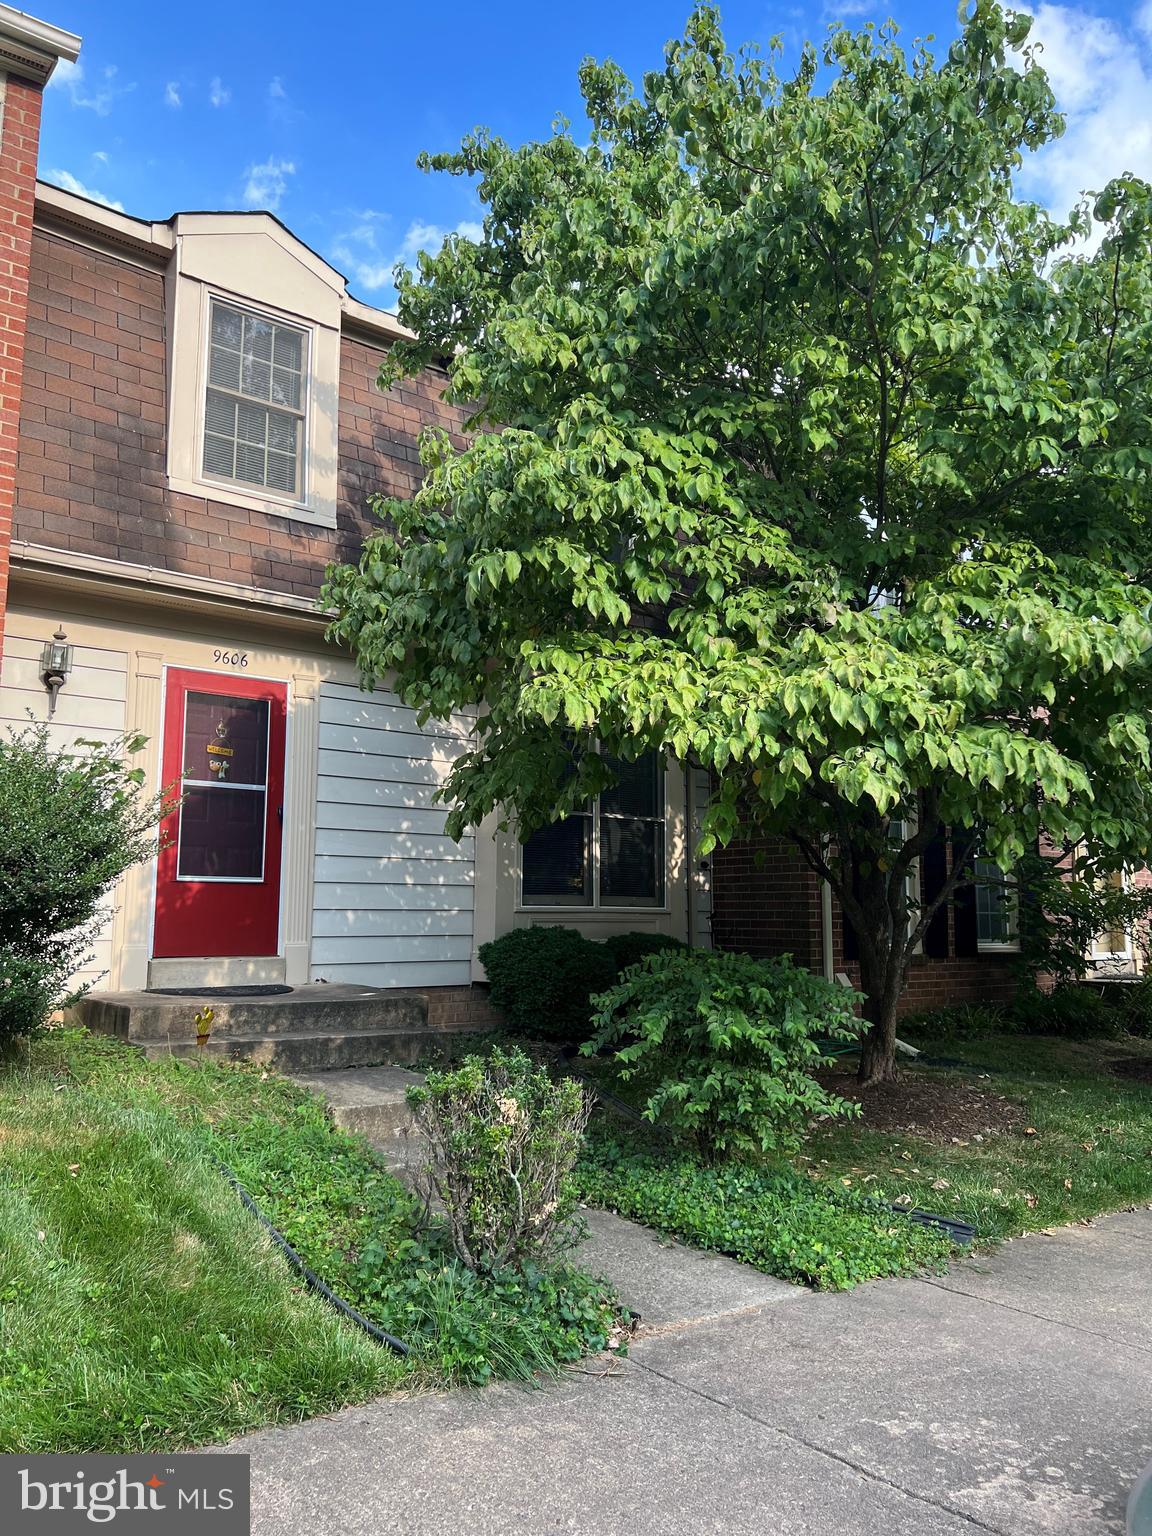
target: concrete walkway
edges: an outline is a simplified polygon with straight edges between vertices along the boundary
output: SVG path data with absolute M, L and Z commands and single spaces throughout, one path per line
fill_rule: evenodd
M 639 1337 L 627 1362 L 587 1364 L 555 1386 L 389 1399 L 294 1428 L 263 1432 L 230 1447 L 253 1456 L 254 1536 L 447 1536 L 697 1536 L 973 1536 L 1121 1536 L 1126 1495 L 1152 1451 L 1152 1215 L 1145 1211 L 1011 1243 L 989 1258 L 963 1262 L 942 1280 L 880 1282 L 840 1296 L 800 1293 L 711 1321 L 666 1325 Z

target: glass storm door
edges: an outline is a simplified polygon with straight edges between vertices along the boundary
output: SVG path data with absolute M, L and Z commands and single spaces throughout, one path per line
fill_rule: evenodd
M 158 864 L 154 953 L 155 958 L 265 956 L 278 954 L 285 735 L 287 685 L 173 669 L 167 673 L 162 783 L 170 793 L 181 795 L 179 806 L 164 820 Z

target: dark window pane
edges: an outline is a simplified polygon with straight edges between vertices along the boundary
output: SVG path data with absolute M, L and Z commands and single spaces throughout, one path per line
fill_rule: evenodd
M 600 901 L 603 906 L 659 906 L 663 904 L 663 826 L 658 822 L 621 819 L 601 819 Z
M 662 817 L 660 760 L 658 754 L 653 752 L 645 754 L 635 762 L 628 763 L 619 761 L 615 765 L 620 777 L 618 784 L 601 795 L 600 802 L 602 816 L 619 815 L 638 817 Z
M 223 783 L 264 785 L 266 780 L 268 722 L 268 701 L 189 692 L 186 703 L 184 749 L 184 779 Z
M 178 876 L 196 879 L 262 879 L 265 818 L 265 792 L 233 789 L 214 785 L 187 789 L 180 813 Z
M 532 834 L 522 848 L 523 897 L 525 905 L 590 905 L 592 896 L 589 865 L 591 819 L 585 816 L 573 815 Z

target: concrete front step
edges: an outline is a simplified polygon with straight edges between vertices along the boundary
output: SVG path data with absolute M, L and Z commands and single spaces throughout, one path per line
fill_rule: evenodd
M 424 1159 L 424 1143 L 416 1131 L 414 1117 L 406 1098 L 407 1089 L 425 1081 L 422 1074 L 391 1066 L 370 1066 L 357 1070 L 329 1071 L 314 1076 L 303 1073 L 292 1074 L 297 1083 L 325 1099 L 335 1123 L 344 1129 L 361 1135 L 383 1155 L 386 1162 L 394 1171 L 401 1172 L 418 1166 Z
M 324 1033 L 289 1031 L 263 1036 L 212 1035 L 205 1047 L 198 1047 L 194 1040 L 130 1040 L 150 1059 L 161 1059 L 171 1055 L 188 1059 L 247 1060 L 290 1075 L 314 1071 L 327 1073 L 357 1067 L 374 1068 L 380 1063 L 415 1062 L 440 1040 L 452 1034 L 473 1032 L 473 1025 L 443 1026 L 437 1030 L 328 1032 Z
M 414 1032 L 427 1028 L 428 1006 L 424 994 L 341 985 L 312 984 L 295 988 L 290 993 L 257 998 L 229 999 L 206 994 L 176 997 L 147 992 L 89 994 L 76 1005 L 77 1016 L 88 1029 L 127 1038 L 134 1043 L 187 1041 L 195 1045 L 198 1013 L 210 1008 L 212 1036 L 232 1039 L 290 1034 Z

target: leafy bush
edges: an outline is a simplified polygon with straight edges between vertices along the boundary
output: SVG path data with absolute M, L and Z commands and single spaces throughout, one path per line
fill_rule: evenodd
M 1047 993 L 1036 990 L 1022 991 L 1013 1006 L 1012 1015 L 1019 1029 L 1025 1033 L 1060 1036 L 1075 1039 L 1118 1038 L 1127 1033 L 1123 1016 L 1090 987 L 1071 983 L 1059 985 Z
M 360 1258 L 353 1289 L 357 1305 L 405 1340 L 419 1357 L 428 1358 L 450 1379 L 481 1386 L 493 1378 L 525 1380 L 606 1348 L 620 1337 L 619 1316 L 612 1292 L 606 1283 L 571 1267 L 503 1269 L 482 1276 L 458 1261 L 447 1261 L 434 1231 L 426 1240 L 408 1242 L 398 1255 L 376 1239 L 368 1243 Z
M 1152 977 L 1144 974 L 1137 982 L 1125 984 L 1119 983 L 1110 986 L 1104 997 L 1117 1014 L 1127 1034 L 1145 1038 L 1152 1038 Z
M 927 1038 L 949 1037 L 956 1039 L 973 1039 L 1009 1032 L 1016 1028 L 1016 1021 L 1007 1009 L 996 1004 L 973 1002 L 942 1006 L 906 1016 L 900 1020 L 899 1032 L 902 1037 Z
M 824 1090 L 809 1074 L 825 1060 L 820 1040 L 853 1040 L 858 1028 L 852 1009 L 857 995 L 794 965 L 788 958 L 760 962 L 746 955 L 684 949 L 653 955 L 595 1000 L 594 1037 L 582 1049 L 586 1055 L 611 1046 L 623 1080 L 638 1079 L 647 1095 L 644 1117 L 693 1138 L 703 1156 L 788 1149 L 796 1145 L 811 1116 L 858 1112 L 858 1108 Z
M 682 941 L 669 935 L 639 931 L 631 931 L 609 936 L 602 941 L 602 946 L 611 955 L 618 976 L 649 955 L 674 950 L 681 950 L 688 948 Z
M 427 1190 L 442 1203 L 456 1256 L 470 1269 L 487 1273 L 551 1260 L 575 1241 L 572 1171 L 581 1146 L 591 1104 L 580 1085 L 569 1078 L 556 1083 L 522 1052 L 495 1050 L 486 1058 L 470 1057 L 456 1070 L 429 1073 L 423 1085 L 408 1089 L 408 1098 L 432 1155 L 426 1171 Z
M 38 1028 L 51 1012 L 76 996 L 66 984 L 85 959 L 99 925 L 99 903 L 127 868 L 152 856 L 155 844 L 152 832 L 162 812 L 161 798 L 143 799 L 138 791 L 144 775 L 127 767 L 126 757 L 143 745 L 143 738 L 124 738 L 113 743 L 79 742 L 66 751 L 51 748 L 47 725 L 40 724 L 0 739 L 0 1043 Z
M 481 946 L 478 953 L 487 973 L 492 1004 L 502 1012 L 509 1028 L 515 1033 L 566 1041 L 588 1039 L 591 996 L 613 985 L 618 969 L 608 948 L 585 937 L 572 928 L 548 926 L 515 929 Z
M 768 1273 L 821 1289 L 841 1290 L 870 1279 L 942 1268 L 952 1248 L 942 1233 L 913 1223 L 874 1197 L 838 1186 L 820 1184 L 790 1168 L 766 1169 L 740 1164 L 706 1167 L 687 1155 L 672 1160 L 632 1149 L 611 1138 L 592 1137 L 577 1170 L 582 1197 L 587 1203 L 605 1207 L 698 1247 L 727 1254 Z

